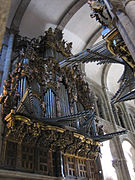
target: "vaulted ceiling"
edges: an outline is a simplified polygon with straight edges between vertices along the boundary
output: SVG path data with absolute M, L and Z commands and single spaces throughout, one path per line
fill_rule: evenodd
M 8 20 L 7 25 L 8 28 L 12 28 L 18 30 L 20 35 L 31 37 L 29 38 L 37 37 L 44 34 L 44 31 L 48 29 L 51 25 L 52 28 L 58 27 L 62 29 L 64 34 L 64 39 L 70 42 L 73 42 L 73 55 L 81 51 L 86 48 L 88 48 L 96 42 L 100 40 L 101 38 L 100 32 L 102 31 L 100 24 L 94 19 L 90 18 L 90 9 L 87 3 L 87 0 L 11 0 L 11 6 Z M 119 86 L 116 82 L 119 78 L 122 73 L 123 67 L 119 65 L 111 65 L 111 66 L 108 72 L 107 84 L 108 88 L 113 94 Z M 85 65 L 86 75 L 91 79 L 100 85 L 101 85 L 101 79 L 103 71 L 103 66 L 97 66 L 96 63 L 89 63 Z M 113 77 L 115 72 L 115 78 Z

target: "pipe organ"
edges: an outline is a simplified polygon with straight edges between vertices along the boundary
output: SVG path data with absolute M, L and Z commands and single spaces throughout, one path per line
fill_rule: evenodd
M 55 95 L 51 89 L 47 89 L 45 95 L 44 96 L 45 110 L 46 108 L 45 118 L 52 118 L 56 117 L 56 99 Z
M 61 83 L 60 82 L 59 92 L 60 106 L 61 110 L 61 114 L 62 116 L 66 116 L 70 115 L 69 103 L 67 90 L 66 90 L 65 86 Z
M 99 136 L 96 130 L 98 123 L 95 118 L 95 113 L 94 96 L 87 82 L 84 81 L 83 75 L 80 66 L 77 64 L 60 67 L 61 59 L 69 58 L 71 55 L 71 49 L 72 43 L 66 43 L 63 39 L 62 31 L 56 28 L 54 31 L 50 27 L 49 30 L 45 32 L 45 35 L 35 39 L 30 40 L 19 36 L 16 37 L 13 50 L 16 57 L 13 56 L 11 67 L 12 70 L 9 75 L 8 80 L 4 82 L 3 93 L 0 98 L 0 102 L 2 105 L 2 115 L 5 126 L 3 134 L 2 153 L 0 160 L 0 167 L 7 169 L 15 169 L 19 171 L 36 173 L 51 176 L 70 178 L 80 178 L 96 180 L 100 178 L 98 172 L 100 168 L 96 163 L 98 157 L 100 152 L 99 141 L 107 140 L 108 136 L 101 133 Z M 113 135 L 109 134 L 109 139 L 118 134 L 114 133 Z M 100 140 L 100 135 L 102 136 Z

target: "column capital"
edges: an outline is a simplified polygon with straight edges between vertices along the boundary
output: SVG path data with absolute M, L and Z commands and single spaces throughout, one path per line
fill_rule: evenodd
M 125 163 L 126 159 L 116 159 L 112 160 L 112 166 L 115 168 L 119 168 L 122 164 L 124 160 Z

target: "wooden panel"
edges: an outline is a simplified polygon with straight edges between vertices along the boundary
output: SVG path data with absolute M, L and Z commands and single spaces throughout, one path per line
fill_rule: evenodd
M 16 161 L 17 147 L 17 143 L 7 141 L 6 152 L 6 154 L 5 165 L 11 168 L 16 168 Z
M 38 171 L 39 173 L 52 176 L 53 174 L 53 168 L 54 170 L 53 166 L 52 157 L 52 152 L 49 151 L 43 148 L 39 148 L 38 151 Z
M 34 168 L 34 148 L 29 146 L 23 146 L 22 149 L 22 168 L 26 169 L 27 170 L 33 170 Z
M 97 180 L 98 176 L 97 178 L 97 174 L 96 161 L 93 159 L 88 159 L 80 157 L 72 156 L 68 155 L 64 155 L 64 172 L 66 177 L 73 177 L 88 178 L 92 178 L 92 180 Z
M 86 160 L 82 159 L 78 159 L 78 162 L 77 160 L 78 165 L 79 177 L 87 177 L 87 171 L 86 164 Z
M 89 161 L 90 167 L 90 176 L 93 180 L 97 180 L 97 174 L 96 161 L 95 160 L 91 160 Z
M 75 167 L 75 158 L 73 157 L 66 157 L 67 167 L 67 175 L 69 176 L 73 176 L 71 177 L 76 176 Z

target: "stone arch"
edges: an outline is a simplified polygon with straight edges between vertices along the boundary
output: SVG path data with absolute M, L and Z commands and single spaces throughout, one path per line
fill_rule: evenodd
M 12 20 L 10 27 L 10 29 L 16 32 L 18 32 L 21 21 L 24 14 L 31 0 L 22 0 L 19 5 Z
M 57 27 L 63 30 L 64 29 L 66 25 L 76 12 L 85 4 L 86 4 L 87 1 L 85 0 L 80 0 L 76 1 L 73 5 L 72 3 L 71 7 L 69 7 L 69 8 L 59 21 Z
M 103 30 L 101 26 L 99 27 L 98 27 L 88 39 L 84 48 L 84 49 L 89 48 L 94 44 L 101 35 L 102 30 Z
M 101 81 L 102 87 L 106 89 L 107 89 L 107 77 L 109 70 L 111 66 L 109 63 L 109 65 L 105 64 L 107 65 L 104 65 L 102 72 Z

